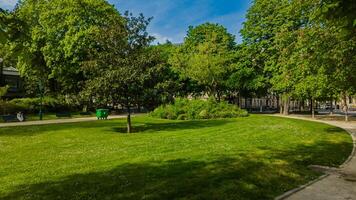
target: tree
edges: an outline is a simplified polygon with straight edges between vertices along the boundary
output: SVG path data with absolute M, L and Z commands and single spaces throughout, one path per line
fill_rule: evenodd
M 3 61 L 6 66 L 16 66 L 17 59 L 16 61 L 16 59 L 19 54 L 19 48 L 15 48 L 17 47 L 12 43 L 14 42 L 23 40 L 25 35 L 23 34 L 27 29 L 28 28 L 25 23 L 16 17 L 13 13 L 3 10 L 0 7 L 0 58 L 3 58 Z
M 76 94 L 81 90 L 84 85 L 85 77 L 81 68 L 81 63 L 89 59 L 88 49 L 96 46 L 96 42 L 90 35 L 105 30 L 107 26 L 114 24 L 120 25 L 124 24 L 124 20 L 115 8 L 104 0 L 55 0 L 51 1 L 37 0 L 23 0 L 18 6 L 13 13 L 28 25 L 29 29 L 26 33 L 27 38 L 16 44 L 21 45 L 23 53 L 19 56 L 18 67 L 26 81 L 26 85 L 30 88 L 36 88 L 40 78 L 45 84 L 48 92 L 55 95 L 60 94 Z
M 164 99 L 161 103 L 168 103 L 172 102 L 174 97 L 186 97 L 190 95 L 193 96 L 197 96 L 201 95 L 202 91 L 205 89 L 195 81 L 187 77 L 180 76 L 180 74 L 175 70 L 173 68 L 169 61 L 172 56 L 179 46 L 168 42 L 166 44 L 162 44 L 158 45 L 152 47 L 153 50 L 159 54 L 159 59 L 160 67 L 156 67 L 157 70 L 154 76 L 157 78 L 154 78 L 157 84 L 155 87 L 158 91 L 161 91 L 160 97 Z
M 288 111 L 287 105 L 289 104 L 290 93 L 289 95 L 290 87 L 290 82 L 288 72 L 283 70 L 280 63 L 279 58 L 281 52 L 279 47 L 276 44 L 277 34 L 280 33 L 284 25 L 293 26 L 295 20 L 288 12 L 290 2 L 286 0 L 272 0 L 274 1 L 266 0 L 255 0 L 247 12 L 246 19 L 247 19 L 241 32 L 243 38 L 245 58 L 241 59 L 245 61 L 256 74 L 256 78 L 253 82 L 260 86 L 260 91 L 270 92 L 272 91 L 278 94 L 282 97 L 280 102 L 284 102 L 284 111 Z M 268 91 L 270 87 L 272 90 Z
M 198 82 L 206 88 L 206 92 L 211 96 L 220 100 L 226 86 L 225 81 L 233 59 L 233 51 L 235 47 L 234 37 L 222 26 L 217 24 L 206 23 L 195 27 L 190 27 L 186 38 L 183 44 L 177 48 L 176 52 L 171 57 L 170 62 L 173 68 L 183 77 L 187 77 Z
M 341 95 L 345 113 L 345 120 L 348 121 L 348 109 L 346 99 L 348 95 L 355 93 L 356 81 L 356 67 L 355 69 L 356 53 L 356 27 L 353 23 L 356 17 L 353 11 L 356 5 L 350 1 L 342 1 L 332 0 L 330 1 L 311 1 L 305 2 L 295 1 L 298 6 L 294 6 L 293 9 L 299 8 L 300 13 L 308 13 L 305 25 L 297 31 L 297 45 L 293 50 L 295 55 L 299 58 L 299 68 L 303 69 L 300 74 L 304 76 L 301 80 L 296 89 L 301 88 L 312 89 L 308 92 L 312 97 L 321 99 L 330 98 Z M 307 80 L 316 80 L 311 82 Z M 304 75 L 309 74 L 309 76 Z
M 266 95 L 268 91 L 267 88 L 267 80 L 264 73 L 263 67 L 261 67 L 256 63 L 257 61 L 256 55 L 259 53 L 253 51 L 256 50 L 250 46 L 245 44 L 240 44 L 237 49 L 234 56 L 233 63 L 231 67 L 227 81 L 227 89 L 229 90 L 230 96 L 236 95 L 238 98 L 238 102 L 240 102 L 240 96 L 249 97 L 258 96 L 262 96 Z
M 92 97 L 97 102 L 120 104 L 125 106 L 127 110 L 127 131 L 129 134 L 132 130 L 131 121 L 131 108 L 139 103 L 143 95 L 146 88 L 145 83 L 152 78 L 150 72 L 155 64 L 151 62 L 155 59 L 155 54 L 152 54 L 148 47 L 154 38 L 148 35 L 146 28 L 150 21 L 142 15 L 134 17 L 126 12 L 125 17 L 126 22 L 124 27 L 119 26 L 114 24 L 106 28 L 105 32 L 98 32 L 92 35 L 96 42 L 97 40 L 98 47 L 92 48 L 90 54 L 92 59 L 84 63 L 83 66 L 87 78 L 85 90 L 83 92 L 84 95 Z
M 320 38 L 324 42 L 331 43 L 326 54 L 330 59 L 328 59 L 329 69 L 332 73 L 333 81 L 333 85 L 341 94 L 342 101 L 344 106 L 345 116 L 345 121 L 348 121 L 348 115 L 347 96 L 354 94 L 356 94 L 356 20 L 356 3 L 352 0 L 324 0 L 322 1 L 312 1 L 317 5 L 318 11 L 313 17 L 317 23 L 322 24 L 325 31 L 333 37 L 332 40 L 327 40 L 330 38 Z

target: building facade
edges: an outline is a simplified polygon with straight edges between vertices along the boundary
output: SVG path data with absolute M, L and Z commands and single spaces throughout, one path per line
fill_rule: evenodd
M 22 81 L 20 77 L 19 71 L 15 68 L 11 67 L 2 67 L 0 70 L 0 87 L 8 86 L 9 88 L 7 93 L 3 98 L 11 99 L 14 98 L 18 98 L 23 96 L 23 89 Z

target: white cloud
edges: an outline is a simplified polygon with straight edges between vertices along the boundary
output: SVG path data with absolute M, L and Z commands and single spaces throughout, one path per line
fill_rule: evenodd
M 164 36 L 161 35 L 157 33 L 153 33 L 152 36 L 154 36 L 156 38 L 155 41 L 156 42 L 161 44 L 166 43 L 167 39 L 168 40 L 172 42 L 172 38 Z
M 4 9 L 9 10 L 13 9 L 17 2 L 17 0 L 0 0 L 0 8 Z

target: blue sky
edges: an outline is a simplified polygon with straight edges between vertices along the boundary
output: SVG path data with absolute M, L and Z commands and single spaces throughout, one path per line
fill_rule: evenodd
M 182 42 L 186 34 L 189 25 L 195 26 L 207 22 L 219 23 L 225 26 L 231 34 L 236 35 L 237 41 L 240 42 L 239 30 L 240 30 L 245 19 L 246 12 L 250 5 L 251 0 L 109 0 L 110 3 L 115 5 L 116 8 L 121 12 L 128 10 L 136 15 L 142 12 L 145 16 L 154 18 L 149 27 L 149 33 L 157 38 L 157 41 L 162 43 L 167 40 L 177 43 Z M 16 4 L 17 0 L 0 0 L 0 7 L 3 8 L 10 9 Z

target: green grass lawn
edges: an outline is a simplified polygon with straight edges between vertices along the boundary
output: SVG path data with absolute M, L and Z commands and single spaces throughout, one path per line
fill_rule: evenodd
M 0 128 L 0 199 L 46 199 L 50 200 L 61 199 L 96 199 L 100 200 L 111 199 L 271 199 L 290 189 L 316 178 L 319 174 L 308 169 L 309 164 L 338 166 L 348 157 L 352 149 L 351 137 L 341 129 L 319 123 L 257 115 L 244 118 L 202 121 L 174 121 L 154 119 L 145 116 L 135 117 L 133 122 L 136 133 L 125 134 L 125 119 L 69 124 L 8 128 Z

